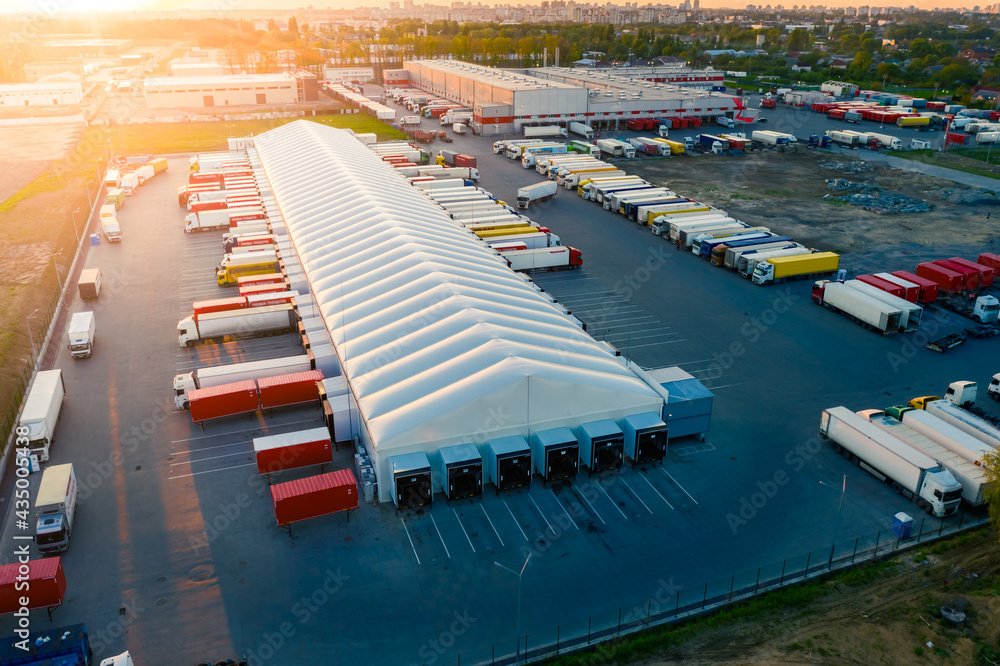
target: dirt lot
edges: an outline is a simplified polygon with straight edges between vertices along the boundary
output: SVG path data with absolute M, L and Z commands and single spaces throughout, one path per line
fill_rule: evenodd
M 764 226 L 817 249 L 848 253 L 841 264 L 852 272 L 912 269 L 913 262 L 960 253 L 1000 250 L 996 221 L 990 215 L 1000 213 L 995 201 L 965 203 L 977 190 L 912 172 L 886 167 L 856 173 L 820 166 L 824 163 L 850 164 L 850 158 L 805 150 L 793 153 L 761 152 L 739 157 L 717 156 L 695 156 L 665 160 L 631 160 L 621 166 L 630 172 L 667 185 L 681 195 L 711 204 L 727 211 L 732 217 L 756 226 Z M 930 213 L 907 213 L 883 215 L 842 202 L 823 200 L 824 195 L 843 196 L 850 192 L 829 192 L 826 180 L 833 178 L 875 184 L 890 192 L 934 204 Z
M 69 125 L 34 125 L 10 127 L 0 126 L 0 202 L 4 201 L 40 176 L 53 160 L 64 159 L 78 142 L 84 127 L 78 123 Z
M 667 650 L 662 656 L 637 662 L 640 666 L 730 664 L 880 664 L 905 666 L 924 663 L 975 664 L 997 663 L 1000 626 L 1000 554 L 994 529 L 983 529 L 906 553 L 885 563 L 821 584 L 825 590 L 813 603 L 755 615 L 754 621 L 722 622 Z M 955 624 L 941 617 L 942 605 L 965 613 L 966 621 Z

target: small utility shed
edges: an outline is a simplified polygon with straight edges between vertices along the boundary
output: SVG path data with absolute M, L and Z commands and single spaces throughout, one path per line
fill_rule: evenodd
M 709 432 L 714 394 L 697 379 L 677 366 L 648 371 L 646 372 L 669 393 L 669 397 L 663 413 L 663 419 L 669 429 L 669 434 L 672 439 L 686 436 L 697 435 L 700 440 L 704 440 L 704 434 Z
M 605 419 L 620 423 L 627 415 L 661 411 L 665 401 L 662 390 L 610 352 L 529 279 L 510 270 L 505 261 L 347 131 L 298 120 L 255 137 L 254 146 L 327 329 L 348 382 L 347 411 L 377 473 L 379 500 L 390 501 L 397 480 L 388 462 L 403 454 L 420 453 L 428 462 L 433 487 L 442 487 L 440 449 L 472 442 L 485 460 L 487 441 L 513 435 L 529 436 L 542 431 Z

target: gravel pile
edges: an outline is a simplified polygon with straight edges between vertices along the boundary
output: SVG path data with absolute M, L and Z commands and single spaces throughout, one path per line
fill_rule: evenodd
M 1000 195 L 994 192 L 977 188 L 956 189 L 954 188 L 934 188 L 925 192 L 930 196 L 959 204 L 1000 204 Z
M 835 161 L 819 163 L 822 168 L 841 171 L 846 171 L 851 173 L 873 172 L 873 167 L 869 162 L 863 161 L 845 162 Z
M 876 185 L 867 185 L 859 192 L 839 197 L 828 194 L 823 199 L 838 201 L 843 201 L 860 208 L 881 214 L 918 213 L 928 212 L 933 208 L 933 204 L 887 191 Z
M 831 179 L 827 179 L 826 181 L 828 189 L 834 191 L 857 191 L 869 186 L 867 183 L 859 182 L 838 178 Z

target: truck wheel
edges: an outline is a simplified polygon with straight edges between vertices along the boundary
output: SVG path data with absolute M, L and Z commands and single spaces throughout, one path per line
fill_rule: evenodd
M 194 342 L 189 340 L 185 342 L 185 346 L 188 348 L 193 348 L 194 346 Z
M 891 485 L 892 489 L 898 494 L 902 494 L 903 489 L 902 488 L 899 483 L 893 482 Z

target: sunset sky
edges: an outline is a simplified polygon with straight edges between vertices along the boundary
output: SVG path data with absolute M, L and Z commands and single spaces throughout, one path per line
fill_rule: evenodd
M 223 9 L 272 9 L 284 13 L 311 4 L 315 8 L 352 8 L 360 6 L 388 7 L 388 0 L 368 0 L 306 1 L 282 2 L 278 0 L 58 0 L 54 3 L 37 0 L 3 0 L 3 11 L 20 11 L 38 13 L 50 10 L 53 4 L 66 11 L 123 10 L 132 9 L 149 10 L 197 9 L 209 11 Z M 936 0 L 920 2 L 901 0 L 897 3 L 823 2 L 824 6 L 834 8 L 865 5 L 876 6 L 907 6 L 913 4 L 922 9 L 932 10 L 936 7 L 963 8 L 972 8 L 974 3 Z M 701 0 L 701 7 L 738 9 L 746 6 L 746 1 L 736 2 L 729 0 Z M 756 0 L 753 4 L 773 5 L 782 4 L 788 8 L 801 3 L 791 0 Z M 523 5 L 540 3 L 515 0 L 504 0 L 503 4 Z M 417 4 L 450 5 L 448 1 L 426 2 L 416 0 Z M 502 4 L 497 0 L 482 1 L 482 5 Z M 676 6 L 680 0 L 668 1 L 662 3 Z M 611 2 L 620 5 L 625 4 L 623 0 Z M 803 6 L 820 3 L 807 1 Z M 980 6 L 989 4 L 988 0 L 983 0 Z M 648 2 L 640 1 L 638 5 L 643 6 Z

